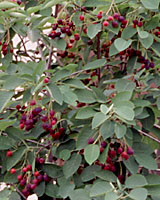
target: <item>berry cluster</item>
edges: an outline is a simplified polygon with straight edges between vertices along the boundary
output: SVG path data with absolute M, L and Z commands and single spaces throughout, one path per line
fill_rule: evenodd
M 133 26 L 131 27 L 136 28 L 138 25 L 138 27 L 142 27 L 143 26 L 143 22 L 139 20 L 135 19 L 134 21 L 133 19 Z

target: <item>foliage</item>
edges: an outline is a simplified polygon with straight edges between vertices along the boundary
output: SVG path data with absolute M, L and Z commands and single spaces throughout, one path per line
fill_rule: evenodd
M 0 58 L 1 62 L 0 87 L 0 146 L 1 182 L 5 182 L 9 187 L 0 192 L 0 199 L 6 200 L 15 199 L 26 199 L 31 194 L 36 193 L 40 199 L 101 200 L 115 200 L 120 199 L 133 200 L 156 200 L 160 195 L 160 177 L 156 175 L 157 163 L 156 151 L 159 147 L 160 87 L 160 48 L 159 0 L 148 1 L 144 0 L 137 1 L 115 0 L 73 0 L 9 1 L 0 1 Z M 28 40 L 34 43 L 36 50 L 25 48 Z M 16 35 L 21 41 L 15 44 L 14 36 Z

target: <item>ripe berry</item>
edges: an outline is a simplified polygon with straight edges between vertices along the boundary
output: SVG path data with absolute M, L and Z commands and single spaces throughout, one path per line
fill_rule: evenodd
M 44 164 L 45 160 L 44 158 L 40 158 L 39 161 L 40 164 Z
M 15 174 L 16 171 L 13 167 L 10 171 L 11 174 Z
M 55 115 L 55 111 L 53 110 L 50 111 L 50 116 L 53 117 Z
M 51 125 L 55 125 L 57 123 L 57 119 L 53 119 L 51 122 Z
M 46 174 L 43 175 L 43 180 L 46 182 L 48 182 L 52 179 Z
M 48 117 L 46 116 L 42 116 L 41 119 L 41 121 L 46 122 L 48 121 Z
M 21 5 L 22 1 L 21 0 L 17 0 L 17 4 L 20 5 Z
M 122 16 L 119 16 L 118 19 L 119 22 L 121 22 L 125 20 L 126 19 Z
M 104 141 L 101 142 L 101 147 L 105 148 L 107 145 L 108 144 Z
M 38 183 L 39 181 L 40 183 L 43 179 L 43 175 L 39 174 L 41 175 L 37 176 Z
M 60 129 L 59 127 L 59 133 L 62 134 L 63 134 L 65 130 L 62 126 Z
M 66 28 L 65 27 L 61 27 L 61 31 L 62 33 L 66 33 Z
M 36 101 L 35 100 L 31 100 L 30 103 L 31 107 L 32 106 L 36 105 Z
M 24 196 L 28 197 L 26 196 L 29 196 L 29 192 L 25 187 L 22 191 L 23 195 L 24 193 Z
M 52 24 L 52 30 L 56 30 L 58 28 L 58 24 L 56 23 L 54 24 Z
M 79 18 L 81 21 L 84 21 L 84 16 L 82 15 L 80 15 Z
M 50 80 L 50 79 L 46 77 L 44 80 L 44 84 L 45 82 L 47 84 Z
M 104 147 L 100 147 L 100 153 L 102 153 L 104 149 L 102 148 Z
M 118 13 L 114 13 L 113 18 L 118 20 L 119 16 L 119 14 Z
M 23 186 L 26 184 L 26 179 L 22 179 L 20 182 L 20 185 Z
M 107 20 L 109 21 L 113 21 L 114 18 L 112 16 L 108 16 Z
M 149 67 L 154 68 L 155 65 L 152 61 L 149 65 Z
M 122 152 L 121 155 L 121 157 L 125 159 L 126 160 L 130 159 L 129 158 L 128 154 L 126 152 Z
M 31 190 L 34 190 L 37 186 L 37 184 L 31 184 Z
M 119 27 L 118 26 L 118 22 L 117 21 L 113 21 L 112 23 L 112 27 L 115 28 Z
M 133 24 L 136 25 L 138 24 L 138 20 L 136 18 L 134 21 L 133 19 Z
M 94 44 L 93 43 L 93 41 L 92 40 L 88 40 L 87 44 L 90 45 Z
M 127 150 L 127 154 L 129 155 L 133 155 L 134 154 L 134 150 L 130 147 L 128 147 Z
M 77 33 L 76 34 L 75 32 L 74 37 L 77 42 L 80 38 L 79 34 Z
M 10 49 L 10 53 L 13 53 L 13 49 L 11 47 Z
M 110 24 L 109 23 L 108 21 L 104 21 L 103 24 L 104 27 L 106 27 Z
M 88 144 L 92 144 L 94 141 L 94 139 L 93 138 L 89 138 L 88 140 Z
M 36 179 L 33 179 L 32 182 L 32 183 L 36 185 L 40 182 Z
M 70 39 L 70 43 L 74 43 L 75 40 L 72 38 Z
M 63 24 L 63 20 L 62 19 L 58 19 L 57 22 L 60 26 L 61 25 Z
M 22 170 L 22 172 L 26 173 L 28 171 L 27 167 L 24 167 Z
M 16 106 L 17 111 L 18 110 L 21 109 L 21 105 L 19 104 L 17 105 Z
M 32 165 L 27 165 L 27 169 L 28 171 L 32 171 Z
M 13 154 L 13 152 L 11 151 L 7 151 L 6 155 L 7 157 L 11 157 Z
M 142 25 L 144 24 L 140 21 L 141 22 L 138 22 L 137 26 L 140 27 L 144 26 Z
M 118 175 L 118 178 L 121 184 L 123 184 L 125 179 L 123 175 Z
M 20 182 L 22 180 L 23 176 L 22 175 L 18 175 L 17 178 L 18 181 Z

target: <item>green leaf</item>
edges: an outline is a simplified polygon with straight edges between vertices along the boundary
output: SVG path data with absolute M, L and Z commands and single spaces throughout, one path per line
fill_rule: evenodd
M 104 103 L 106 103 L 106 96 L 104 94 L 102 89 L 96 87 L 92 87 L 91 85 L 91 89 L 93 90 L 95 97 L 97 100 L 97 102 Z
M 75 184 L 73 183 L 71 183 L 71 181 L 66 179 L 63 177 L 58 179 L 58 183 L 60 186 L 58 191 L 58 195 L 59 195 L 64 198 L 67 198 L 72 191 L 74 190 L 75 186 Z
M 52 83 L 53 84 L 49 84 L 47 87 L 48 90 L 51 96 L 58 104 L 62 105 L 63 103 L 63 96 L 58 86 Z
M 75 189 L 77 190 L 73 190 L 70 194 L 69 196 L 71 200 L 91 200 L 88 193 L 85 189 Z
M 62 70 L 57 71 L 51 79 L 51 82 L 56 82 L 63 79 L 64 78 L 65 78 L 71 75 L 72 72 L 70 70 L 64 69 L 60 69 Z
M 117 91 L 117 92 L 121 92 L 130 91 L 132 92 L 135 88 L 136 85 L 134 85 L 136 84 L 131 81 L 125 79 L 121 79 L 117 81 L 115 87 Z
M 146 31 L 141 31 L 139 28 L 138 30 L 138 34 L 141 39 L 144 39 L 148 37 L 149 35 L 150 34 Z
M 33 76 L 37 77 L 39 74 L 39 78 L 45 70 L 45 61 L 40 61 L 35 68 L 33 72 Z
M 96 69 L 105 65 L 106 63 L 106 59 L 98 59 L 96 60 L 88 63 L 82 68 L 85 70 Z
M 13 145 L 13 140 L 7 136 L 0 136 L 0 150 L 5 150 L 10 149 Z
M 129 193 L 129 197 L 130 197 L 135 200 L 146 200 L 148 193 L 148 191 L 144 188 L 138 188 L 131 190 L 131 192 Z
M 64 2 L 64 0 L 50 0 L 52 1 L 48 1 L 42 8 L 42 10 L 48 8 L 53 7 L 53 6 L 62 2 Z
M 51 42 L 54 47 L 55 48 L 56 48 L 63 51 L 66 49 L 67 44 L 65 40 L 63 39 L 59 39 L 57 40 L 51 40 Z
M 115 107 L 115 113 L 121 117 L 125 119 L 130 121 L 134 119 L 134 113 L 133 109 L 130 108 L 126 106 L 122 106 L 120 107 Z
M 38 196 L 39 197 L 43 196 L 43 195 L 45 192 L 45 182 L 44 181 L 39 184 L 38 185 L 34 190 L 34 194 L 35 192 Z
M 119 196 L 115 193 L 113 191 L 111 192 L 107 192 L 105 196 L 104 200 L 115 200 L 119 199 Z
M 117 52 L 120 52 L 126 49 L 131 45 L 132 41 L 133 40 L 127 40 L 129 41 L 122 39 L 124 38 L 119 38 L 115 40 L 114 43 L 115 48 L 119 51 Z
M 143 39 L 141 38 L 139 38 L 140 41 L 143 46 L 147 49 L 153 44 L 153 38 L 152 34 L 148 34 L 150 35 L 148 37 Z
M 136 153 L 135 158 L 136 160 L 139 164 L 140 165 L 148 169 L 152 170 L 156 170 L 157 168 L 157 164 L 155 160 L 151 155 L 147 155 L 144 153 Z
M 22 158 L 26 151 L 26 148 L 24 146 L 20 146 L 22 147 L 19 147 L 17 151 L 13 153 L 12 157 L 8 157 L 7 160 L 7 169 L 8 171 L 18 163 Z
M 7 172 L 4 177 L 3 181 L 6 183 L 17 183 L 17 177 L 20 173 L 19 169 L 18 171 L 15 172 L 15 174 L 11 174 L 10 171 Z
M 75 92 L 76 96 L 77 94 L 78 100 L 79 102 L 88 103 L 92 103 L 96 102 L 96 100 L 94 96 L 93 95 L 92 91 L 81 89 L 76 89 Z
M 125 125 L 120 124 L 116 123 L 115 126 L 115 133 L 117 138 L 119 139 L 123 137 L 126 133 L 127 129 Z
M 148 184 L 144 176 L 143 176 L 139 174 L 134 174 L 136 175 L 132 175 L 126 179 L 125 184 L 127 188 L 133 188 L 140 187 L 144 186 Z
M 28 15 L 29 14 L 34 13 L 40 10 L 42 6 L 43 5 L 37 5 L 39 6 L 29 7 L 27 10 Z
M 104 113 L 99 112 L 95 114 L 92 121 L 92 129 L 96 128 L 106 121 L 109 117 L 109 115 L 105 115 Z
M 154 17 L 154 15 L 150 20 L 145 23 L 145 30 L 149 31 L 156 28 L 159 24 L 159 17 L 157 16 Z
M 127 26 L 123 31 L 122 34 L 122 38 L 126 40 L 129 39 L 137 33 L 137 29 L 136 29 L 131 26 Z
M 84 129 L 83 127 L 78 135 L 78 137 L 76 143 L 77 150 L 84 149 L 88 144 L 88 139 L 93 136 L 93 135 L 95 132 L 95 130 L 93 130 L 88 126 L 84 126 Z
M 98 182 L 94 183 L 92 187 L 91 188 L 90 193 L 90 197 L 94 197 L 98 196 L 103 195 L 112 190 L 112 189 L 111 185 L 107 182 L 103 181 Z
M 6 129 L 8 127 L 12 125 L 16 122 L 16 118 L 15 120 L 7 120 L 9 121 L 5 120 L 0 120 L 0 130 L 2 131 Z
M 45 164 L 45 166 L 44 164 L 42 168 L 44 172 L 48 174 L 48 176 L 52 177 L 53 178 L 57 178 L 62 176 L 63 175 L 61 167 L 58 166 L 53 164 Z
M 109 56 L 112 56 L 118 54 L 119 52 L 116 48 L 114 44 L 114 43 L 110 46 L 109 51 Z
M 106 115 L 108 113 L 109 109 L 105 104 L 101 104 L 100 109 L 100 111 Z
M 99 178 L 106 181 L 111 182 L 116 182 L 117 178 L 114 174 L 113 172 L 104 170 L 102 170 L 95 173 L 95 175 Z
M 81 163 L 82 158 L 80 154 L 73 153 L 75 154 L 72 154 L 71 158 L 67 161 L 66 162 L 62 168 L 63 168 L 63 170 L 64 174 L 67 179 L 73 175 L 77 170 L 79 167 Z
M 121 92 L 117 94 L 116 95 L 112 100 L 113 103 L 117 103 L 121 101 L 126 101 L 130 100 L 130 99 L 132 96 L 132 92 L 126 91 L 122 92 Z
M 82 107 L 84 108 L 80 108 L 77 113 L 76 118 L 77 119 L 87 119 L 92 117 L 96 114 L 94 113 L 98 113 L 95 111 L 90 107 Z
M 90 166 L 89 166 L 85 168 L 84 169 L 81 174 L 80 176 L 83 182 L 86 182 L 91 180 L 95 178 L 95 174 L 96 172 L 101 170 L 101 167 L 96 165 L 92 165 Z
M 123 158 L 123 162 L 128 170 L 133 174 L 136 174 L 138 170 L 138 168 L 139 166 L 135 160 L 135 159 L 132 155 L 128 160 L 124 160 Z
M 21 200 L 21 199 L 20 195 L 16 192 L 12 192 L 9 198 L 9 200 Z
M 46 186 L 45 190 L 45 194 L 50 197 L 56 198 L 57 196 L 58 186 L 54 184 L 50 183 L 49 182 Z
M 114 127 L 115 123 L 112 121 L 108 120 L 104 122 L 100 128 L 100 132 L 104 140 L 110 137 L 114 134 Z
M 27 16 L 19 12 L 11 12 L 8 14 L 12 17 L 19 18 L 26 18 Z
M 146 0 L 141 0 L 141 2 L 146 9 L 153 10 L 158 9 L 159 5 L 159 0 L 154 0 L 150 1 Z
M 59 158 L 60 158 L 64 160 L 68 160 L 70 158 L 71 152 L 69 150 L 65 149 L 63 150 L 59 153 Z
M 0 9 L 1 9 L 11 8 L 18 7 L 18 4 L 16 3 L 11 2 L 7 1 L 4 1 L 0 3 Z
M 99 147 L 100 146 L 93 144 L 91 144 L 87 146 L 84 151 L 84 157 L 87 163 L 90 165 L 95 161 L 97 160 L 100 154 Z
M 0 91 L 0 98 L 1 96 L 0 101 L 0 113 L 1 113 L 10 100 L 11 97 L 13 96 L 14 92 L 6 91 Z
M 13 75 L 6 79 L 5 83 L 4 81 L 4 85 L 3 88 L 7 90 L 12 90 L 19 86 L 20 86 L 26 81 L 22 79 L 15 75 Z
M 70 86 L 71 87 L 81 89 L 85 89 L 85 85 L 82 83 L 83 82 L 77 79 L 75 79 L 71 78 L 73 79 L 68 79 L 63 82 L 64 83 Z
M 160 97 L 158 97 L 156 102 L 158 109 L 159 111 L 160 109 Z
M 9 200 L 9 197 L 11 193 L 11 189 L 10 191 L 8 188 L 3 190 L 0 192 L 0 200 Z
M 78 98 L 74 92 L 73 93 L 72 88 L 71 90 L 68 86 L 64 85 L 65 86 L 60 87 L 60 89 L 63 95 L 63 98 L 64 102 L 65 102 L 70 105 L 75 106 L 77 105 L 77 102 Z
M 87 34 L 90 39 L 93 39 L 101 30 L 101 25 L 102 27 L 101 23 L 96 23 L 98 24 L 92 24 L 87 27 Z
M 117 100 L 114 104 L 114 107 L 118 107 L 125 106 L 130 108 L 133 109 L 135 108 L 135 105 L 130 101 L 121 101 L 117 102 Z
M 107 147 L 102 150 L 104 151 L 100 154 L 99 159 L 100 163 L 105 164 L 107 156 L 108 156 L 109 146 L 108 144 Z
M 137 66 L 137 56 L 131 56 L 128 61 L 127 64 L 127 70 L 129 73 L 133 73 Z
M 31 29 L 29 27 L 27 33 L 28 37 L 31 41 L 32 42 L 34 43 L 35 42 L 41 37 L 40 32 L 40 31 L 36 29 Z

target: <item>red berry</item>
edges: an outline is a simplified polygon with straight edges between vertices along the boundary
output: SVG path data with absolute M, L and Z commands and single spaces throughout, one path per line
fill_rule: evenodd
M 11 174 L 15 174 L 16 171 L 13 167 L 10 171 Z
M 50 79 L 46 77 L 44 80 L 44 83 L 48 83 L 50 80 Z
M 17 4 L 20 5 L 21 5 L 22 1 L 21 0 L 17 0 Z
M 22 129 L 24 128 L 24 124 L 22 123 L 23 124 L 19 124 L 19 128 Z
M 80 15 L 79 18 L 81 21 L 84 21 L 84 16 L 82 15 Z
M 140 27 L 144 26 L 142 25 L 144 24 L 140 21 L 141 22 L 138 22 L 137 26 Z
M 119 14 L 118 13 L 114 13 L 114 16 L 113 14 L 114 19 L 118 19 L 119 18 Z
M 31 190 L 34 190 L 37 186 L 37 184 L 31 184 Z
M 126 160 L 130 159 L 129 158 L 128 154 L 126 152 L 122 152 L 121 155 L 121 157 L 125 159 Z
M 55 111 L 53 110 L 50 111 L 50 116 L 53 117 L 55 115 Z
M 7 157 L 11 157 L 13 154 L 13 152 L 11 151 L 7 151 L 6 155 Z
M 88 140 L 88 144 L 92 144 L 94 141 L 94 139 L 93 138 L 89 138 Z
M 11 47 L 10 49 L 10 53 L 13 53 L 13 49 Z
M 56 118 L 55 120 L 54 118 L 51 122 L 51 125 L 55 125 L 57 122 Z
M 129 155 L 133 155 L 134 154 L 134 150 L 130 147 L 128 147 L 127 150 L 127 154 Z
M 44 158 L 40 158 L 39 161 L 40 164 L 44 164 L 45 160 Z
M 32 171 L 32 165 L 27 165 L 27 169 L 28 171 Z
M 118 26 L 118 22 L 117 21 L 113 21 L 112 23 L 112 27 L 115 28 L 119 27 Z
M 105 165 L 107 166 L 104 166 L 104 170 L 110 170 L 110 166 L 109 165 Z
M 18 175 L 17 178 L 18 181 L 20 182 L 22 180 L 23 176 L 22 175 Z
M 22 170 L 22 172 L 26 173 L 28 171 L 27 167 L 24 167 Z
M 62 134 L 63 134 L 65 130 L 62 126 L 60 129 L 59 127 L 59 133 Z
M 30 103 L 31 107 L 32 106 L 36 105 L 36 101 L 35 100 L 31 100 Z
M 70 43 L 74 43 L 75 40 L 72 38 L 70 39 Z
M 117 153 L 120 154 L 123 152 L 123 148 L 119 147 L 117 150 Z
M 18 110 L 21 109 L 21 105 L 19 104 L 17 105 L 16 106 L 17 111 Z
M 83 30 L 84 34 L 87 34 L 87 28 L 84 28 Z
M 108 21 L 104 21 L 103 24 L 104 27 L 106 27 L 110 24 L 109 23 Z
M 39 172 L 37 171 L 35 172 L 34 173 L 35 178 L 36 177 L 39 176 Z
M 103 147 L 100 147 L 100 153 L 104 152 L 103 151 Z
M 80 38 L 79 34 L 77 33 L 76 34 L 75 32 L 74 37 L 77 42 Z
M 113 21 L 114 18 L 112 16 L 108 16 L 107 20 L 109 21 Z
M 37 185 L 39 182 L 37 179 L 33 179 L 32 182 L 32 183 Z
M 116 151 L 112 150 L 111 152 L 110 150 L 110 155 L 113 159 L 116 155 Z
M 20 185 L 23 186 L 26 184 L 26 179 L 22 179 L 20 182 Z
M 97 14 L 97 18 L 100 19 L 102 18 L 102 11 Z

